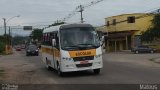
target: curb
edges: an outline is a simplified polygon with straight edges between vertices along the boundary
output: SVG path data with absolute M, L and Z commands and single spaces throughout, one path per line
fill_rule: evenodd
M 156 57 L 158 58 L 153 58 L 149 60 L 152 61 L 156 63 L 159 63 L 160 65 L 160 57 Z
M 160 65 L 160 58 L 154 60 L 155 63 L 159 63 Z

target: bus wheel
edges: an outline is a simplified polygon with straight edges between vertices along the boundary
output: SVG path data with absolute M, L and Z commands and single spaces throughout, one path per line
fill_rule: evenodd
M 59 65 L 58 63 L 57 68 L 57 72 L 59 76 L 63 76 L 63 71 L 62 73 Z
M 95 74 L 99 74 L 100 73 L 100 69 L 95 69 L 93 70 Z
M 26 52 L 26 56 L 29 56 L 28 52 L 27 54 Z
M 49 66 L 47 62 L 47 57 L 46 60 L 46 67 L 48 71 L 51 71 L 52 69 L 53 68 Z
M 52 69 L 52 67 L 51 67 L 47 65 L 48 66 L 46 66 L 48 71 L 51 71 Z

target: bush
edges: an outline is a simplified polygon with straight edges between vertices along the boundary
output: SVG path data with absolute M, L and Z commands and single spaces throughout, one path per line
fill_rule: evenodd
M 5 52 L 5 44 L 2 42 L 0 42 L 0 52 L 1 54 L 4 50 Z

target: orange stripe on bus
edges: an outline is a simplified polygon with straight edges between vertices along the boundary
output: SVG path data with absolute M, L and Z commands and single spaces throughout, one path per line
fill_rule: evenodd
M 70 57 L 76 57 L 89 56 L 95 56 L 96 54 L 96 49 L 90 49 L 92 50 L 87 50 L 73 51 L 69 51 Z
M 45 47 L 41 47 L 42 53 L 44 52 L 48 54 L 52 55 L 56 57 L 60 57 L 60 51 L 57 49 L 53 49 Z M 55 51 L 54 53 L 52 52 Z

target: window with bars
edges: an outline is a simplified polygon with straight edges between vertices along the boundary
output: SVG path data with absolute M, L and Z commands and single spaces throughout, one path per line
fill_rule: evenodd
M 113 20 L 112 24 L 115 25 L 116 25 L 116 19 L 113 19 Z
M 135 16 L 131 16 L 127 17 L 128 24 L 129 23 L 135 23 Z
M 109 20 L 108 22 L 107 20 L 106 25 L 109 26 L 110 24 Z

